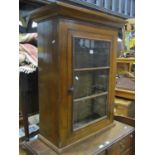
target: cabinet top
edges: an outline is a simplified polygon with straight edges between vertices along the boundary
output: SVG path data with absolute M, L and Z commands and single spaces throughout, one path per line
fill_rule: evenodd
M 91 22 L 95 23 L 102 24 L 109 26 L 117 27 L 117 28 L 121 27 L 126 23 L 125 20 L 122 19 L 111 15 L 108 15 L 104 13 L 99 11 L 93 10 L 79 6 L 63 2 L 64 1 L 55 1 L 47 5 L 32 12 L 31 17 L 31 19 L 36 21 L 38 22 L 54 17 L 59 17 L 72 19 L 76 19 L 84 21 Z

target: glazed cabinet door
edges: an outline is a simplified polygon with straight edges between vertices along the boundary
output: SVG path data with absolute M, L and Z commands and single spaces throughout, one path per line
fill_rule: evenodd
M 67 92 L 67 100 L 62 100 L 63 103 L 61 108 L 63 112 L 68 109 L 62 116 L 63 121 L 65 118 L 66 124 L 62 121 L 60 125 L 64 124 L 63 127 L 62 136 L 65 140 L 64 133 L 66 134 L 67 143 L 71 143 L 77 140 L 85 137 L 112 124 L 113 120 L 113 107 L 114 97 L 115 75 L 115 60 L 114 62 L 115 54 L 114 50 L 116 44 L 115 42 L 117 34 L 115 31 L 99 28 L 95 26 L 91 27 L 87 25 L 84 25 L 77 23 L 68 24 L 68 21 L 64 24 L 62 21 L 62 33 L 67 36 L 67 40 L 65 37 L 61 36 L 63 43 L 67 42 L 67 48 L 65 44 L 61 44 L 61 49 L 63 49 L 63 53 L 64 57 L 62 57 L 63 61 L 65 56 L 66 62 L 62 64 L 67 64 L 67 66 L 63 72 L 67 72 L 67 77 L 65 82 L 67 91 L 66 93 L 63 85 L 64 95 L 64 99 Z
M 113 95 L 111 91 L 113 80 L 114 75 L 113 74 L 113 64 L 112 60 L 113 52 L 113 37 L 109 35 L 104 35 L 96 34 L 88 32 L 69 31 L 69 42 L 68 40 L 69 48 L 69 58 L 71 59 L 69 75 L 72 77 L 70 81 L 70 109 L 71 107 L 70 116 L 71 120 L 70 129 L 72 135 L 79 135 L 84 132 L 88 131 L 88 133 L 92 130 L 98 130 L 113 122 L 112 121 L 112 105 Z
M 108 96 L 109 76 L 109 68 L 110 70 L 109 62 L 109 58 L 111 43 L 110 41 L 89 38 L 85 38 L 81 36 L 82 37 L 72 37 L 73 47 L 73 86 L 74 90 L 73 95 L 73 130 L 76 130 L 86 126 L 96 121 L 105 117 L 107 117 L 108 105 L 107 100 Z

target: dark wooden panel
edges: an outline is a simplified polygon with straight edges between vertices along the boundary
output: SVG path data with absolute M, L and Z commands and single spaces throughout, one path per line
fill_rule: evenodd
M 59 100 L 59 86 L 60 80 L 59 71 L 59 67 L 57 47 L 57 41 L 58 43 L 57 36 L 57 20 L 49 20 L 38 24 L 38 46 L 39 54 L 38 52 L 39 66 L 39 96 L 40 116 L 40 134 L 47 138 L 49 140 L 53 143 L 56 144 L 58 139 L 58 113 L 57 108 Z
M 120 155 L 127 151 L 128 149 L 132 147 L 134 140 L 134 136 L 135 135 L 131 134 L 129 135 L 116 143 L 117 144 L 112 145 L 108 150 L 108 155 Z
M 128 149 L 121 155 L 135 155 L 135 153 L 132 147 Z

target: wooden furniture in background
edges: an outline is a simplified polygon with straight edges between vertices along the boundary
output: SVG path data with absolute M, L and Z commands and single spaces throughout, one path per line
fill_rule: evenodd
M 113 106 L 115 106 L 114 111 L 114 115 L 120 115 L 122 116 L 134 118 L 135 116 L 135 104 L 133 100 L 129 100 L 121 98 L 115 98 L 115 102 L 114 100 L 115 105 Z
M 28 116 L 35 114 L 39 112 L 38 94 L 38 71 L 35 71 L 35 72 L 28 74 L 24 73 L 20 73 L 19 82 L 19 111 L 20 111 L 22 116 L 20 116 L 20 122 L 22 121 L 24 127 L 25 135 L 21 140 L 26 140 L 28 141 L 30 137 L 29 131 L 29 127 Z
M 132 65 L 135 65 L 135 58 L 117 58 L 117 81 L 115 91 L 115 103 L 114 101 L 115 106 L 114 113 L 115 115 L 119 115 L 126 116 L 134 118 L 135 116 L 135 92 L 134 88 L 135 90 L 134 82 L 135 84 L 134 75 L 134 66 Z
M 118 58 L 116 59 L 117 65 L 117 74 L 119 74 L 124 71 L 128 72 L 133 73 L 132 66 L 133 65 L 135 64 L 135 58 Z
M 127 124 L 133 127 L 135 127 L 135 119 L 130 117 L 126 117 L 118 115 L 114 115 L 114 119 L 117 121 Z
M 127 90 L 115 88 L 115 96 L 124 98 L 134 100 L 135 98 L 135 93 L 136 92 Z
M 117 75 L 126 74 L 130 73 L 134 74 L 134 72 L 132 68 L 132 65 L 136 64 L 135 63 L 135 58 L 117 58 L 116 63 L 117 61 Z M 116 87 L 115 90 L 115 96 L 125 98 L 130 100 L 134 100 L 135 98 L 135 92 L 134 90 L 130 90 L 119 88 Z

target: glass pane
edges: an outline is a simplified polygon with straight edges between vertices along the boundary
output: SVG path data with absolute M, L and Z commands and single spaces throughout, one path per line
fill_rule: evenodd
M 89 123 L 107 115 L 106 113 L 107 111 L 107 95 L 102 95 L 102 96 L 90 99 L 88 99 L 80 101 L 74 102 L 73 111 L 74 111 L 73 116 L 73 129 L 81 128 L 82 127 L 88 124 Z
M 109 70 L 99 70 L 97 71 L 82 71 L 74 72 L 74 99 L 83 97 L 92 95 L 97 93 L 106 92 L 108 91 L 108 80 Z
M 73 71 L 74 76 L 73 83 L 74 87 L 73 102 L 73 129 L 81 128 L 82 127 L 91 122 L 103 117 L 107 115 L 106 113 L 107 111 L 107 101 L 109 77 L 109 54 L 111 43 L 107 41 L 96 40 L 80 38 L 73 38 L 73 43 L 74 43 L 73 47 L 74 55 L 74 69 L 73 67 L 74 73 Z
M 74 68 L 85 68 L 94 67 L 109 66 L 109 58 L 110 42 L 107 41 L 95 40 L 80 38 L 74 38 Z

